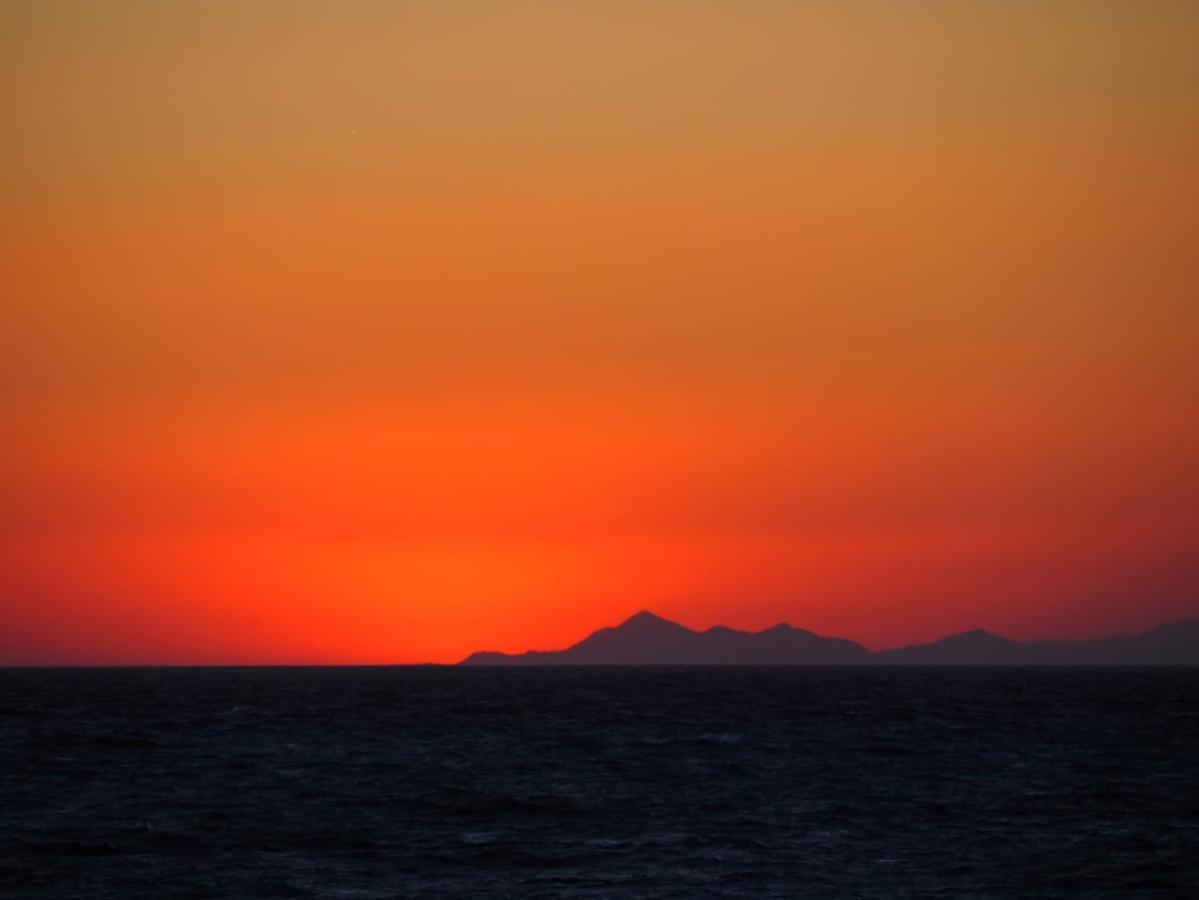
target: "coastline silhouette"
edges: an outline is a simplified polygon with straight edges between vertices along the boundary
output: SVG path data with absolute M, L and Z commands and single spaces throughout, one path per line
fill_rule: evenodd
M 883 651 L 871 651 L 849 639 L 822 636 L 782 623 L 758 632 L 743 631 L 719 625 L 698 632 L 643 609 L 617 626 L 601 628 L 570 647 L 555 651 L 530 651 L 518 654 L 484 651 L 473 653 L 457 665 L 470 666 L 591 665 L 925 665 L 935 666 L 1080 665 L 1112 666 L 1199 665 L 1199 619 L 1162 624 L 1143 633 L 1088 640 L 1062 640 L 1014 641 L 983 630 L 970 630 L 929 642 Z

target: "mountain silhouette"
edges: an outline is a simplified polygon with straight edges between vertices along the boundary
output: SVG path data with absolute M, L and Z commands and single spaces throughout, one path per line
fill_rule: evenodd
M 698 632 L 643 610 L 614 627 L 604 627 L 570 647 L 557 651 L 531 651 L 521 654 L 475 652 L 459 664 L 467 666 L 590 665 L 980 665 L 1199 665 L 1199 619 L 1164 624 L 1142 634 L 1083 641 L 1013 641 L 980 629 L 963 632 L 931 642 L 875 653 L 850 640 L 822 636 L 782 623 L 757 633 L 717 626 Z
M 937 641 L 874 654 L 874 661 L 883 664 L 934 665 L 1199 665 L 1199 619 L 1160 625 L 1142 634 L 1079 641 L 1045 640 L 1024 643 L 1010 640 L 979 630 L 956 634 Z
M 949 636 L 934 642 L 915 645 L 873 654 L 873 662 L 888 664 L 929 665 L 995 665 L 1028 664 L 1032 662 L 1029 645 L 1003 638 L 984 630 L 972 630 Z
M 551 652 L 533 652 L 517 655 L 486 652 L 474 654 L 463 661 L 464 665 L 716 665 L 865 663 L 871 656 L 865 648 L 849 640 L 822 637 L 781 623 L 761 632 L 751 633 L 718 626 L 702 631 L 695 631 L 664 619 L 648 611 L 641 611 L 615 627 L 602 628 L 566 650 Z

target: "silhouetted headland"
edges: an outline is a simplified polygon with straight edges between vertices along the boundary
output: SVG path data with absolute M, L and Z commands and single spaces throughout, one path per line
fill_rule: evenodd
M 530 651 L 519 655 L 477 651 L 459 664 L 474 666 L 541 665 L 956 665 L 1199 665 L 1199 619 L 1165 624 L 1141 634 L 1080 641 L 1048 640 L 1019 643 L 979 629 L 960 633 L 932 642 L 875 653 L 848 639 L 822 636 L 782 623 L 757 633 L 716 626 L 703 631 L 693 630 L 643 610 L 615 627 L 605 627 L 566 649 L 555 651 Z

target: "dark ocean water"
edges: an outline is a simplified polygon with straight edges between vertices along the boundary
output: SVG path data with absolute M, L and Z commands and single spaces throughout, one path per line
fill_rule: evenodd
M 1199 897 L 1199 670 L 665 669 L 372 669 L 0 670 L 0 896 L 19 898 L 765 897 L 864 898 Z

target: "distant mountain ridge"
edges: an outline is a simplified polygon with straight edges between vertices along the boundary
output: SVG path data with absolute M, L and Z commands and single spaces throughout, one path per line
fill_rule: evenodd
M 782 623 L 755 633 L 717 626 L 698 632 L 643 610 L 616 626 L 602 628 L 570 647 L 557 651 L 531 651 L 521 654 L 476 652 L 458 664 L 466 666 L 612 665 L 1006 665 L 1199 665 L 1199 619 L 1161 625 L 1144 633 L 1093 640 L 1017 642 L 980 630 L 961 632 L 936 641 L 875 653 L 852 641 L 835 637 L 825 637 Z

